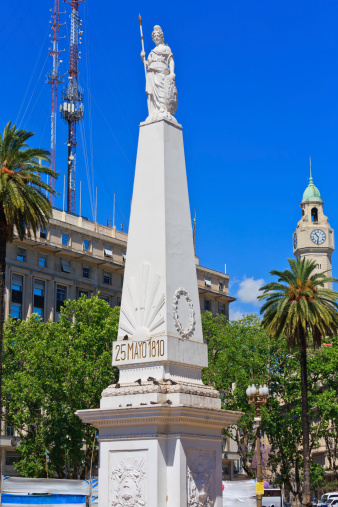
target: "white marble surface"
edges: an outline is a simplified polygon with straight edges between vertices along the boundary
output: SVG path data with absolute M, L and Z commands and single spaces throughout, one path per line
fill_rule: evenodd
M 103 409 L 135 407 L 149 406 L 157 404 L 162 405 L 180 405 L 219 410 L 221 407 L 221 401 L 219 397 L 219 393 L 213 388 L 202 383 L 198 384 L 190 382 L 176 382 L 171 380 L 154 381 L 143 381 L 128 383 L 123 383 L 110 386 L 103 391 L 100 406 Z
M 84 422 L 91 424 L 99 429 L 100 455 L 99 482 L 99 507 L 107 507 L 113 505 L 120 507 L 140 506 L 145 507 L 222 507 L 221 440 L 221 429 L 239 418 L 239 413 L 208 409 L 180 406 L 156 405 L 145 407 L 79 411 L 78 413 Z
M 223 428 L 237 421 L 241 414 L 222 410 L 219 394 L 215 389 L 202 383 L 200 370 L 207 365 L 207 346 L 203 341 L 184 154 L 182 129 L 165 120 L 141 125 L 138 149 L 118 337 L 113 349 L 113 364 L 120 369 L 119 383 L 103 390 L 100 409 L 76 412 L 83 421 L 99 429 L 100 454 L 99 477 L 99 507 L 222 507 L 221 432 Z
M 186 173 L 182 130 L 163 120 L 139 127 L 140 132 L 129 231 L 127 256 L 124 279 L 118 337 L 118 342 L 114 344 L 113 364 L 119 367 L 127 365 L 161 363 L 163 367 L 189 365 L 187 372 L 207 366 L 207 347 L 203 342 L 192 233 Z M 146 368 L 142 379 L 148 378 Z M 196 375 L 193 371 L 192 379 L 196 380 Z

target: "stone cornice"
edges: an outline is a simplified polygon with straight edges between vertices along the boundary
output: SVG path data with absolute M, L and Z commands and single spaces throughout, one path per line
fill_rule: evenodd
M 203 434 L 191 433 L 179 432 L 181 433 L 149 433 L 133 435 L 126 435 L 106 434 L 106 432 L 104 436 L 98 438 L 98 442 L 104 442 L 114 440 L 124 441 L 133 440 L 163 439 L 173 439 L 180 438 L 207 441 L 218 442 L 223 439 L 221 435 L 207 435 Z
M 155 385 L 151 382 L 145 382 L 140 386 L 134 383 L 133 384 L 123 385 L 117 390 L 114 385 L 107 388 L 102 392 L 102 397 L 124 396 L 148 393 L 154 393 L 167 394 L 180 393 L 200 396 L 214 398 L 219 398 L 219 392 L 212 387 L 201 384 L 200 385 L 177 383 L 175 386 L 163 381 L 159 381 L 159 385 Z
M 80 410 L 76 412 L 83 422 L 91 424 L 98 428 L 110 426 L 118 427 L 129 426 L 159 425 L 165 424 L 167 428 L 178 425 L 188 425 L 201 426 L 205 428 L 222 428 L 235 423 L 244 413 L 231 411 L 200 408 L 188 407 L 179 405 L 172 407 L 164 406 L 124 408 Z

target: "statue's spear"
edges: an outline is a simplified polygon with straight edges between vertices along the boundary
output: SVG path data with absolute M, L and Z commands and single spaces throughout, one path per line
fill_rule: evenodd
M 144 42 L 142 26 L 142 19 L 140 13 L 138 19 L 140 27 L 141 41 L 142 47 L 142 51 L 145 52 L 144 47 Z M 145 77 L 147 76 L 146 63 L 144 58 L 143 63 L 144 63 Z

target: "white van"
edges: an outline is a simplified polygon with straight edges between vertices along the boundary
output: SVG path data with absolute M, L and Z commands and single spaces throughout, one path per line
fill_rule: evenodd
M 329 506 L 333 499 L 338 499 L 338 492 L 329 492 L 331 493 L 327 493 L 323 494 L 317 505 L 317 507 L 324 507 Z
M 262 507 L 283 507 L 283 498 L 282 494 L 281 489 L 274 488 L 264 489 L 264 495 L 262 498 Z

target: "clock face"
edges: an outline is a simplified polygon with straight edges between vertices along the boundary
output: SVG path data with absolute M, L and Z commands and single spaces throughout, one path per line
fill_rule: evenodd
M 316 229 L 312 231 L 310 237 L 313 243 L 317 245 L 320 245 L 324 243 L 326 239 L 326 235 L 325 235 L 324 231 L 323 231 L 319 229 Z
M 293 244 L 295 250 L 297 247 L 297 235 L 298 234 L 294 233 L 293 238 Z

